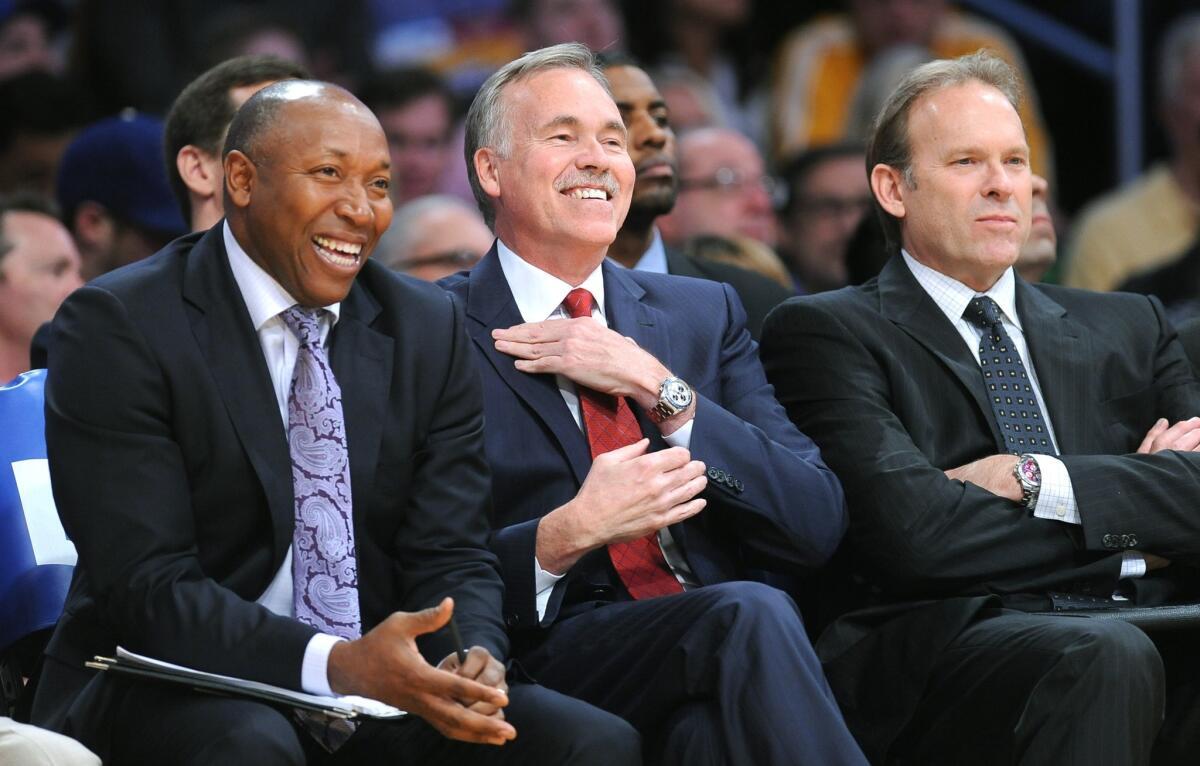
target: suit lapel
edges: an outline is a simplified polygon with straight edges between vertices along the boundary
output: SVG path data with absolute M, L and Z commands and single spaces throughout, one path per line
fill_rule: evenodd
M 586 439 L 569 411 L 560 393 L 554 375 L 532 375 L 516 370 L 513 358 L 496 350 L 491 334 L 492 329 L 510 327 L 523 322 L 505 278 L 494 247 L 468 275 L 469 285 L 466 312 L 469 335 L 501 379 L 550 430 L 566 455 L 577 481 L 582 483 L 591 465 L 590 451 Z
M 936 357 L 957 380 L 967 395 L 972 399 L 988 424 L 997 445 L 1002 443 L 991 407 L 984 394 L 979 366 L 957 331 L 934 301 L 928 295 L 916 280 L 900 256 L 896 255 L 887 262 L 878 279 L 881 313 Z
M 274 530 L 272 570 L 280 566 L 293 536 L 293 486 L 291 464 L 283 425 L 259 339 L 253 328 L 243 299 L 231 272 L 222 240 L 222 226 L 216 226 L 200 239 L 189 254 L 184 283 L 184 297 L 192 308 L 188 314 L 196 341 L 208 364 L 236 433 L 265 492 Z
M 629 270 L 620 268 L 606 261 L 603 265 L 604 272 L 606 303 L 605 312 L 611 329 L 624 336 L 633 339 L 638 345 L 660 361 L 667 369 L 672 369 L 671 351 L 664 318 L 659 310 L 643 302 L 644 290 L 632 277 Z M 661 442 L 659 431 L 648 419 L 640 407 L 633 405 L 633 409 L 643 433 L 657 443 Z
M 393 366 L 393 340 L 370 327 L 380 310 L 379 305 L 356 280 L 346 299 L 342 302 L 340 318 L 334 329 L 330 347 L 330 363 L 341 390 L 351 472 L 352 501 L 366 502 L 371 495 L 385 418 Z M 355 517 L 361 526 L 363 515 L 356 513 Z
M 1060 452 L 1067 454 L 1086 452 L 1085 445 L 1094 444 L 1090 431 L 1096 419 L 1083 412 L 1087 402 L 1095 401 L 1090 391 L 1094 379 L 1081 361 L 1091 358 L 1090 338 L 1068 315 L 1063 307 L 1037 289 L 1018 278 L 1016 288 L 1016 304 L 1034 368 Z

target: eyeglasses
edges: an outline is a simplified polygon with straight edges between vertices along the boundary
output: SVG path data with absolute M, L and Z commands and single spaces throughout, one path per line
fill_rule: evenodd
M 700 190 L 716 190 L 723 193 L 730 192 L 739 192 L 744 188 L 758 186 L 772 199 L 772 204 L 777 206 L 783 202 L 786 188 L 778 179 L 769 175 L 750 177 L 732 168 L 722 167 L 716 170 L 711 177 L 703 178 L 681 179 L 679 185 L 679 191 Z
M 802 196 L 795 199 L 794 208 L 796 212 L 819 218 L 840 218 L 850 214 L 861 214 L 869 210 L 873 199 L 869 196 L 854 198 L 822 197 L 806 197 Z

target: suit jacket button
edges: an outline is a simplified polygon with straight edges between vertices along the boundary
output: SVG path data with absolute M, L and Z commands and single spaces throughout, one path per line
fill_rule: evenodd
M 742 493 L 744 489 L 744 483 L 739 479 L 734 479 L 734 487 L 738 493 Z
M 1102 545 L 1105 547 L 1110 549 L 1119 547 L 1119 541 L 1117 536 L 1112 534 L 1105 534 L 1102 538 Z
M 513 628 L 517 627 L 520 623 L 520 619 L 519 615 L 515 614 L 511 614 L 505 617 L 505 623 L 508 628 Z
M 709 467 L 707 471 L 707 475 L 711 480 L 718 481 L 721 473 L 718 469 L 713 467 Z
M 1126 547 L 1131 548 L 1138 546 L 1138 541 L 1137 534 L 1130 534 L 1126 535 Z

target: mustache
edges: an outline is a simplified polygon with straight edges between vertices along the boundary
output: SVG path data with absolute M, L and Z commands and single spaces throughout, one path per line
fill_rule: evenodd
M 573 171 L 558 178 L 555 183 L 555 190 L 561 192 L 571 188 L 583 186 L 598 187 L 606 191 L 610 198 L 617 197 L 621 187 L 612 174 L 606 171 L 602 173 L 594 173 L 582 171 Z

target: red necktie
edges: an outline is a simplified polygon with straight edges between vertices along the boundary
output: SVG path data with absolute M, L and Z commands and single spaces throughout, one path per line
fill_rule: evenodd
M 656 531 L 641 538 L 627 542 L 608 544 L 608 551 L 615 569 L 631 595 L 636 599 L 650 598 L 683 592 L 683 588 L 669 568 L 659 544 Z M 579 386 L 578 391 L 586 431 L 592 457 L 635 443 L 643 437 L 638 424 L 626 400 Z M 577 287 L 569 293 L 563 303 L 572 318 L 591 317 L 594 299 L 590 291 Z

